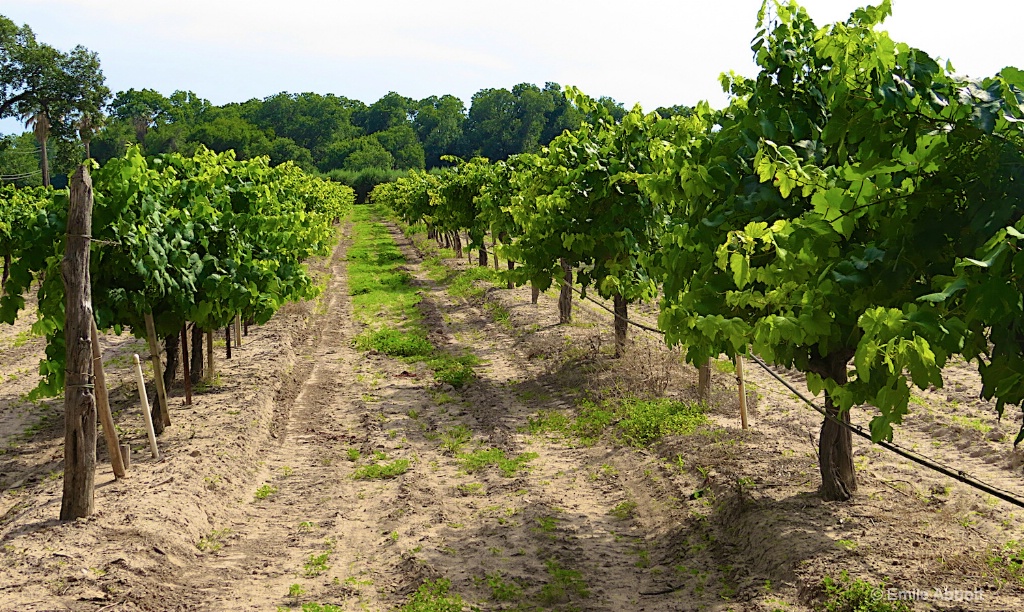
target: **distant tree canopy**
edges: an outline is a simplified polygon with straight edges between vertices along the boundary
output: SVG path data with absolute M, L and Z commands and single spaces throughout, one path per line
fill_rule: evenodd
M 32 184 L 32 153 L 49 141 L 56 175 L 69 173 L 80 160 L 89 155 L 101 163 L 122 155 L 128 146 L 138 144 L 147 155 L 175 152 L 191 155 L 201 144 L 219 153 L 232 148 L 240 159 L 268 155 L 273 165 L 290 161 L 308 171 L 318 171 L 349 183 L 362 193 L 363 183 L 415 169 L 431 169 L 449 164 L 441 158 L 451 155 L 466 159 L 479 156 L 498 161 L 523 152 L 536 152 L 565 130 L 575 130 L 588 118 L 567 101 L 560 84 L 548 82 L 542 88 L 525 82 L 508 89 L 483 89 L 473 96 L 469 107 L 454 95 L 431 96 L 418 101 L 391 91 L 371 104 L 331 94 L 282 92 L 265 98 L 216 106 L 191 91 L 174 91 L 169 97 L 152 89 L 127 89 L 110 98 L 96 54 L 78 46 L 66 54 L 36 40 L 31 30 L 0 16 L 0 118 L 17 117 L 32 124 L 34 137 L 12 136 L 0 142 L 0 174 L 18 177 L 19 184 Z M 597 100 L 617 120 L 625 114 L 622 105 L 607 97 Z M 687 111 L 686 107 L 673 107 L 666 115 Z

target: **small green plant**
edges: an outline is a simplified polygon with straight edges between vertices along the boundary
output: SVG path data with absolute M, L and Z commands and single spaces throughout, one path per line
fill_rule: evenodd
M 817 609 L 827 612 L 910 612 L 909 606 L 901 601 L 887 601 L 885 597 L 885 584 L 879 587 L 860 579 L 852 579 L 844 569 L 836 580 L 828 576 L 824 577 L 822 582 L 824 601 Z
M 626 520 L 632 517 L 637 505 L 635 501 L 625 501 L 618 504 L 608 512 L 609 514 L 620 520 Z
M 311 532 L 316 529 L 317 526 L 316 523 L 309 521 L 302 521 L 299 525 L 299 531 L 306 533 Z
M 355 448 L 349 448 L 346 452 L 347 459 L 351 462 L 355 462 L 359 460 L 361 456 L 361 454 L 359 450 Z
M 406 459 L 397 459 L 389 463 L 375 463 L 356 469 L 353 475 L 353 479 L 364 480 L 394 478 L 407 472 L 409 468 L 410 461 Z
M 538 530 L 543 533 L 549 533 L 554 531 L 557 527 L 558 520 L 556 517 L 542 516 L 535 519 L 538 525 Z
M 302 585 L 297 583 L 294 583 L 289 586 L 288 596 L 292 598 L 297 600 L 301 595 L 305 594 L 305 590 Z
M 200 538 L 196 545 L 198 549 L 203 552 L 215 552 L 223 547 L 223 539 L 232 532 L 230 528 L 215 530 L 209 534 Z
M 284 466 L 280 468 L 280 469 L 282 477 L 286 477 L 285 478 L 289 477 L 293 474 L 293 470 L 290 466 Z
M 515 601 L 521 598 L 523 594 L 523 590 L 521 586 L 513 580 L 506 580 L 497 572 L 485 576 L 487 584 L 491 591 L 491 598 L 497 601 Z
M 563 568 L 556 560 L 552 559 L 545 563 L 546 569 L 551 579 L 548 583 L 543 586 L 539 594 L 540 601 L 546 605 L 550 605 L 570 601 L 574 596 L 578 598 L 586 598 L 591 596 L 586 584 L 583 580 L 580 572 Z
M 315 577 L 325 572 L 330 568 L 327 562 L 330 556 L 329 552 L 318 554 L 311 554 L 308 560 L 305 562 L 303 567 L 304 575 L 308 577 Z
M 258 500 L 263 500 L 277 492 L 277 488 L 269 484 L 265 484 L 260 486 L 255 493 L 255 498 Z
M 450 594 L 451 582 L 444 578 L 433 581 L 426 581 L 420 586 L 407 603 L 397 610 L 397 612 L 461 612 L 466 605 L 462 597 L 457 594 Z
M 512 459 L 507 458 L 501 449 L 488 448 L 469 453 L 462 453 L 457 456 L 464 470 L 469 473 L 475 472 L 490 466 L 497 466 L 504 477 L 513 477 L 518 471 L 527 469 L 525 464 L 538 457 L 538 453 L 523 453 Z
M 304 603 L 301 608 L 302 612 L 343 612 L 340 607 L 330 604 L 322 604 L 310 602 L 311 603 Z
M 440 434 L 441 441 L 440 446 L 447 454 L 454 455 L 458 454 L 464 445 L 470 441 L 472 437 L 472 433 L 470 429 L 464 425 L 459 424 Z
M 837 546 L 849 552 L 855 551 L 858 547 L 858 543 L 854 541 L 846 539 L 841 539 L 836 542 Z

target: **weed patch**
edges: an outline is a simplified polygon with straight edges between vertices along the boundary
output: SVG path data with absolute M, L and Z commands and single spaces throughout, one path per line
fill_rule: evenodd
M 398 459 L 388 463 L 373 463 L 369 465 L 361 467 L 354 471 L 353 478 L 359 480 L 365 480 L 394 478 L 408 471 L 410 463 L 408 459 Z
M 491 448 L 492 449 L 483 449 L 470 453 L 462 453 L 457 456 L 462 467 L 469 473 L 476 472 L 491 466 L 497 466 L 504 477 L 513 477 L 518 471 L 527 469 L 526 464 L 530 461 L 538 457 L 537 453 L 524 453 L 512 458 L 507 458 L 503 450 Z
M 462 612 L 466 604 L 460 595 L 450 593 L 451 583 L 446 579 L 439 579 L 435 581 L 426 581 L 421 585 L 406 604 L 395 612 Z

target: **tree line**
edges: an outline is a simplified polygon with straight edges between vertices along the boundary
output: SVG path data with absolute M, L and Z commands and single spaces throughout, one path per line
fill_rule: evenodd
M 0 138 L 0 175 L 21 186 L 49 184 L 48 169 L 52 165 L 59 187 L 81 159 L 90 156 L 101 163 L 121 156 L 129 146 L 137 144 L 146 156 L 168 153 L 192 154 L 202 146 L 216 152 L 234 151 L 238 160 L 267 156 L 273 165 L 291 161 L 307 172 L 320 173 L 353 186 L 364 195 L 374 184 L 410 170 L 430 169 L 446 165 L 442 156 L 483 156 L 496 161 L 519 153 L 536 152 L 564 130 L 577 130 L 587 117 L 567 101 L 560 84 L 549 82 L 542 87 L 524 82 L 511 88 L 483 88 L 472 97 L 469 105 L 454 95 L 432 96 L 418 100 L 392 92 L 370 104 L 338 95 L 313 93 L 283 93 L 243 102 L 214 105 L 192 91 L 176 91 L 168 96 L 151 89 L 131 89 L 110 95 L 96 54 L 78 46 L 67 54 L 36 40 L 28 25 L 19 26 L 0 15 L 0 118 L 19 117 L 33 131 Z M 622 118 L 626 110 L 612 98 L 602 97 L 599 102 L 611 115 Z M 685 106 L 661 110 L 665 115 L 688 111 Z

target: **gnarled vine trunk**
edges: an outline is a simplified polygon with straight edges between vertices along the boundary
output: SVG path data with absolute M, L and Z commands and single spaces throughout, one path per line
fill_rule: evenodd
M 572 283 L 573 279 L 572 270 L 566 259 L 562 258 L 560 264 L 564 274 L 564 282 L 561 288 L 558 302 L 559 316 L 559 323 L 563 324 L 571 322 L 572 308 Z
M 204 373 L 203 344 L 203 339 L 204 333 L 197 325 L 193 325 L 191 333 L 191 363 L 190 374 L 192 383 L 197 384 L 202 380 Z
M 613 297 L 614 323 L 615 347 L 615 357 L 621 357 L 625 350 L 627 335 L 628 318 L 627 317 L 627 300 L 622 296 L 616 293 Z
M 168 391 L 176 378 L 178 366 L 180 342 L 179 336 L 176 334 L 165 337 L 164 342 L 166 357 L 166 365 L 163 372 L 164 388 Z
M 852 433 L 848 428 L 844 427 L 831 418 L 824 418 L 819 439 L 819 470 L 822 478 L 821 493 L 823 499 L 827 501 L 845 501 L 851 499 L 857 488 L 852 447 Z M 847 363 L 853 352 L 841 351 L 829 355 L 819 365 L 817 373 L 839 384 L 845 384 L 848 380 Z M 850 411 L 843 411 L 840 415 L 840 410 L 826 391 L 825 398 L 825 410 L 828 415 L 845 423 L 850 424 Z

